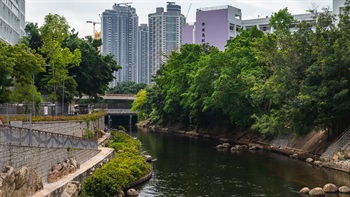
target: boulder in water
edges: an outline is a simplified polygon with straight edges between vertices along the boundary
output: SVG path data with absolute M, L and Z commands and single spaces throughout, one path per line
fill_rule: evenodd
M 310 196 L 325 196 L 325 193 L 321 187 L 317 187 L 312 189 L 311 189 L 309 193 Z
M 335 185 L 331 183 L 327 183 L 329 184 L 324 185 L 323 190 L 325 193 L 334 193 L 338 192 L 338 187 Z
M 341 193 L 346 193 L 346 194 L 350 193 L 350 188 L 347 186 L 342 186 L 338 188 L 338 191 Z
M 306 187 L 302 188 L 299 192 L 299 193 L 304 194 L 309 194 L 310 190 L 308 187 Z

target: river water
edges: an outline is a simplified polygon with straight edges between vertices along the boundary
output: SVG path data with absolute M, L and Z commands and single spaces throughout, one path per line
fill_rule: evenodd
M 154 171 L 152 179 L 150 181 L 139 188 L 141 197 L 151 197 L 155 196 L 174 197 L 298 197 L 303 196 L 297 192 L 302 188 L 306 186 L 311 188 L 323 185 L 330 182 L 340 186 L 345 185 L 350 186 L 350 174 L 324 168 L 319 168 L 309 165 L 302 161 L 292 159 L 282 155 L 266 151 L 251 151 L 247 150 L 233 153 L 229 151 L 218 151 L 214 147 L 219 143 L 199 138 L 191 138 L 172 134 L 152 133 L 133 129 L 135 130 L 129 133 L 140 140 L 142 144 L 141 150 L 143 154 L 149 154 L 153 156 L 155 160 L 151 163 Z M 348 194 L 333 194 L 326 197 L 350 197 Z

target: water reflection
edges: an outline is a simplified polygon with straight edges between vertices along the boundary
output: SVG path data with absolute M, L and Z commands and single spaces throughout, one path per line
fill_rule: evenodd
M 298 197 L 302 196 L 297 192 L 304 186 L 312 187 L 321 186 L 329 182 L 334 183 L 339 186 L 345 185 L 350 186 L 350 175 L 348 174 L 324 168 L 318 168 L 308 165 L 304 162 L 266 151 L 243 151 L 232 153 L 229 151 L 219 152 L 214 148 L 218 143 L 202 139 L 190 138 L 169 134 L 161 134 L 149 133 L 145 131 L 136 131 L 136 128 L 129 128 L 130 133 L 142 142 L 142 152 L 153 156 L 156 160 L 152 163 L 154 170 L 154 176 L 149 182 L 140 188 L 140 196 L 144 197 L 159 196 L 173 197 L 184 196 L 188 197 L 199 196 L 214 196 L 253 197 L 257 196 L 276 197 Z M 350 194 L 333 194 L 326 197 L 350 197 Z

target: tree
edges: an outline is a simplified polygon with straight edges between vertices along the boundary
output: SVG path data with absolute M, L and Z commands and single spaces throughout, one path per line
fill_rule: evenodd
M 89 95 L 90 98 L 97 99 L 99 94 L 104 94 L 108 90 L 108 86 L 110 82 L 114 79 L 113 73 L 117 71 L 121 68 L 113 59 L 112 55 L 101 56 L 97 48 L 102 44 L 100 40 L 93 40 L 90 36 L 86 40 L 78 38 L 78 34 L 73 34 L 68 37 L 64 44 L 66 46 L 72 51 L 79 50 L 80 48 L 82 60 L 78 67 L 71 67 L 69 70 L 69 76 L 75 76 L 75 81 L 76 79 L 78 85 L 77 90 L 80 96 L 84 94 Z
M 137 93 L 135 101 L 132 103 L 132 107 L 131 110 L 133 111 L 137 111 L 137 115 L 139 120 L 145 120 L 147 116 L 147 110 L 146 105 L 147 97 L 147 93 L 145 89 L 141 90 Z
M 39 73 L 44 71 L 43 67 L 45 63 L 44 59 L 38 54 L 34 54 L 34 51 L 22 44 L 18 44 L 14 46 L 7 45 L 0 41 L 0 58 L 2 62 L 2 66 L 0 66 L 0 86 L 2 87 L 0 91 L 0 102 L 6 102 L 10 101 L 23 103 L 24 102 L 28 103 L 32 102 L 32 96 L 34 92 L 35 97 L 35 101 L 37 104 L 41 102 L 41 97 L 32 84 L 32 76 Z M 11 92 L 10 87 L 13 87 Z
M 144 83 L 138 83 L 130 81 L 126 81 L 124 82 L 120 82 L 114 87 L 109 89 L 108 93 L 115 94 L 135 94 L 139 92 L 140 90 L 144 89 L 147 85 Z
M 191 82 L 191 74 L 197 69 L 194 63 L 199 60 L 201 56 L 205 54 L 204 46 L 200 45 L 190 44 L 186 44 L 181 47 L 180 52 L 172 52 L 169 57 L 168 62 L 161 67 L 158 71 L 157 75 L 154 80 L 160 89 L 163 98 L 165 97 L 163 110 L 165 113 L 158 112 L 158 114 L 166 115 L 161 118 L 164 124 L 169 123 L 180 122 L 186 125 L 189 124 L 189 111 L 184 109 L 182 105 L 181 107 L 182 94 L 185 93 Z
M 264 64 L 257 59 L 258 53 L 256 50 L 256 44 L 261 42 L 265 37 L 263 33 L 255 27 L 246 32 L 247 31 L 241 31 L 237 37 L 228 41 L 227 48 L 225 52 L 226 60 L 225 66 L 222 67 L 221 74 L 215 82 L 215 89 L 212 95 L 211 104 L 215 109 L 220 110 L 223 114 L 227 116 L 229 120 L 237 126 L 243 128 L 251 125 L 253 121 L 252 116 L 254 114 L 259 114 L 268 111 L 271 107 L 269 94 L 264 86 L 264 84 L 269 76 L 269 73 Z
M 4 103 L 8 101 L 9 101 L 9 97 L 10 91 L 9 87 L 11 87 L 13 85 L 12 80 L 10 77 L 12 72 L 13 67 L 15 63 L 15 59 L 12 58 L 8 56 L 8 48 L 11 46 L 7 46 L 3 41 L 0 41 L 0 103 Z
M 73 53 L 67 48 L 62 46 L 63 41 L 69 36 L 69 26 L 65 18 L 56 14 L 50 14 L 45 17 L 44 25 L 40 29 L 42 41 L 42 45 L 40 48 L 40 52 L 47 58 L 47 62 L 50 67 L 48 71 L 47 75 L 45 75 L 43 81 L 46 85 L 46 86 L 51 92 L 50 97 L 54 103 L 58 100 L 57 93 L 58 88 L 59 84 L 63 84 L 63 81 L 67 78 L 68 74 L 68 69 L 71 67 L 78 66 L 81 61 L 81 53 L 79 49 L 75 49 Z

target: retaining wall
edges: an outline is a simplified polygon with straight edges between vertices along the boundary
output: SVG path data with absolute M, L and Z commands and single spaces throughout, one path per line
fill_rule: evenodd
M 88 129 L 93 131 L 95 128 L 99 128 L 102 130 L 106 129 L 105 128 L 104 117 L 100 117 L 99 119 L 95 121 L 91 121 L 88 123 L 84 121 L 61 121 L 41 122 L 36 122 L 32 123 L 32 129 L 37 130 L 63 134 L 68 135 L 76 136 L 78 137 L 82 137 L 85 129 Z M 30 123 L 23 123 L 23 127 L 28 128 L 30 127 Z
M 63 162 L 65 159 L 74 157 L 80 165 L 85 162 L 97 154 L 100 150 L 84 149 L 73 149 L 69 151 L 65 148 L 54 148 L 34 147 L 6 145 L 0 145 L 0 169 L 1 171 L 5 169 L 5 166 L 9 165 L 17 169 L 23 166 L 30 167 L 36 169 L 42 178 L 43 184 L 47 183 L 47 176 L 50 170 L 52 165 L 58 162 Z

